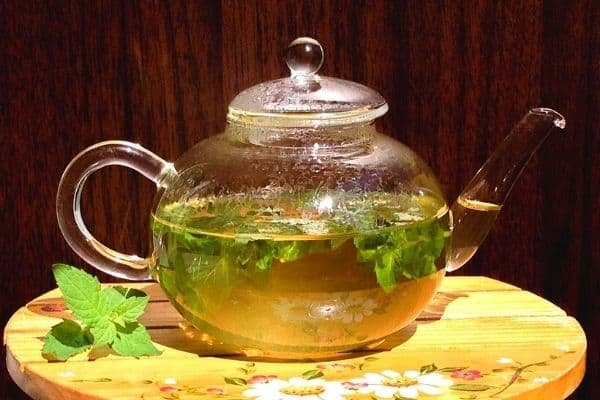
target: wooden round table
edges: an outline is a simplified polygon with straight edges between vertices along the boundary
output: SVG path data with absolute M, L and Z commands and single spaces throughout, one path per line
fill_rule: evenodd
M 107 354 L 79 355 L 66 362 L 49 362 L 41 357 L 42 339 L 59 318 L 70 318 L 58 290 L 46 293 L 17 311 L 8 322 L 4 332 L 8 370 L 16 384 L 34 399 L 44 400 L 99 399 L 189 400 L 202 399 L 336 400 L 426 398 L 434 394 L 437 399 L 555 399 L 567 397 L 581 383 L 585 368 L 586 337 L 579 323 L 555 305 L 527 291 L 486 277 L 447 277 L 435 299 L 414 323 L 391 337 L 371 351 L 347 353 L 336 360 L 305 362 L 277 362 L 218 356 L 218 347 L 199 339 L 202 334 L 185 323 L 154 283 L 127 285 L 147 291 L 151 299 L 142 320 L 163 355 L 137 359 Z

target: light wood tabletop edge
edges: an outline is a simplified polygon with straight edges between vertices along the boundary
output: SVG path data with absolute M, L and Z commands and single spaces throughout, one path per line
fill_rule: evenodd
M 73 396 L 65 398 L 77 398 L 73 388 L 52 382 L 46 377 L 35 374 L 27 363 L 19 362 L 18 358 L 7 345 L 9 331 L 3 331 L 3 342 L 6 352 L 6 363 L 9 374 L 13 380 L 21 389 L 35 400 L 62 399 L 61 395 L 73 392 Z M 558 394 L 550 389 L 562 387 L 564 391 L 563 396 L 566 397 L 573 393 L 584 378 L 587 347 L 587 341 L 583 330 L 578 322 L 572 317 L 557 315 L 556 318 L 565 318 L 574 321 L 580 329 L 585 341 L 581 356 L 566 370 L 556 379 L 543 385 L 539 389 L 518 398 L 524 400 L 545 398 L 544 393 Z M 461 287 L 460 292 L 483 291 L 520 291 L 520 288 L 486 277 L 447 277 L 444 281 L 451 281 L 440 287 L 440 292 L 450 292 Z M 33 300 L 13 314 L 7 323 L 7 328 L 19 312 L 35 301 L 60 297 L 59 289 L 54 289 Z M 157 282 L 144 282 L 140 283 L 124 283 L 120 285 L 143 289 L 157 289 Z M 102 399 L 102 397 L 89 396 L 85 399 Z M 480 284 L 472 285 L 479 279 L 479 283 L 483 282 L 483 289 Z M 150 290 L 155 294 L 157 290 Z

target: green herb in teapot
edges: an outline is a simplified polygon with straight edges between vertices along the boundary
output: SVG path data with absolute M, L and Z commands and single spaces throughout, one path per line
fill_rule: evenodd
M 245 201 L 228 197 L 203 198 L 169 204 L 159 209 L 152 219 L 153 242 L 161 255 L 153 269 L 156 277 L 182 314 L 203 330 L 242 346 L 260 346 L 261 342 L 276 342 L 281 351 L 312 352 L 326 340 L 328 347 L 342 348 L 358 341 L 369 342 L 391 328 L 385 314 L 407 315 L 409 319 L 422 308 L 443 275 L 444 253 L 449 236 L 447 207 L 443 201 L 432 196 L 412 196 L 383 193 L 353 193 L 317 190 L 288 199 L 280 196 L 275 202 L 264 199 Z M 240 335 L 238 325 L 249 321 L 252 327 Z

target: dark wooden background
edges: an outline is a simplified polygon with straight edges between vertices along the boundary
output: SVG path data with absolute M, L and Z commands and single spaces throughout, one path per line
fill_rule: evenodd
M 598 164 L 600 120 L 600 2 L 552 0 L 474 1 L 138 1 L 0 1 L 0 290 L 2 327 L 17 307 L 54 286 L 49 267 L 54 261 L 83 265 L 61 238 L 54 211 L 55 192 L 63 168 L 80 150 L 101 140 L 121 138 L 136 141 L 171 161 L 197 141 L 223 130 L 227 104 L 238 91 L 258 82 L 287 75 L 282 51 L 296 36 L 312 36 L 321 41 L 327 54 L 323 74 L 362 82 L 380 91 L 389 102 L 390 112 L 378 122 L 379 129 L 398 138 L 419 152 L 438 174 L 450 200 L 454 198 L 512 126 L 529 108 L 541 105 L 558 109 L 568 120 L 566 132 L 553 135 L 528 166 L 483 248 L 459 274 L 488 275 L 542 295 L 576 317 L 587 332 L 589 343 L 588 374 L 574 399 L 600 399 L 599 349 L 600 323 L 599 169 Z M 123 169 L 110 168 L 93 176 L 84 194 L 85 218 L 96 237 L 125 252 L 147 252 L 147 220 L 154 188 L 143 178 Z M 0 398 L 25 399 L 10 381 L 4 368 L 0 368 Z

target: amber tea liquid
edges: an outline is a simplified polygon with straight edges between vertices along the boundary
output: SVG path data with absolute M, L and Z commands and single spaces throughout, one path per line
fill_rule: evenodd
M 189 224 L 177 225 L 153 215 L 154 247 L 160 256 L 152 272 L 180 313 L 201 331 L 243 350 L 261 349 L 281 357 L 341 351 L 377 341 L 410 323 L 431 299 L 443 279 L 448 213 L 445 207 L 437 215 L 398 226 L 386 227 L 373 232 L 329 235 L 245 235 L 241 241 L 236 235 L 208 232 Z M 425 263 L 420 266 L 409 265 L 412 261 Z

